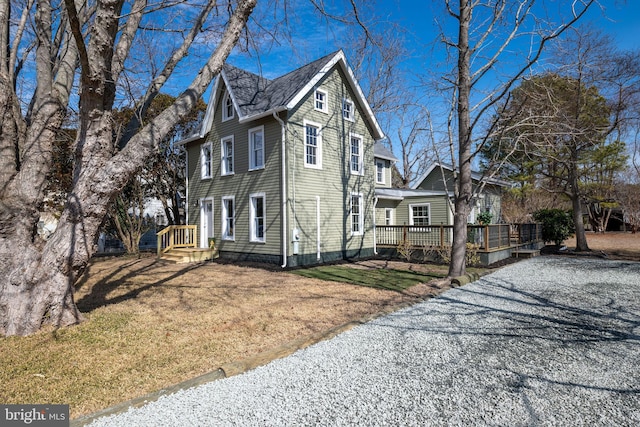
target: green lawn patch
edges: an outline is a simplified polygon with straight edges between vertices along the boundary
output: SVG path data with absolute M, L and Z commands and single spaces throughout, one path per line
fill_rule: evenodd
M 401 291 L 406 289 L 416 284 L 428 282 L 436 278 L 441 278 L 446 276 L 444 274 L 430 273 L 420 273 L 406 270 L 388 269 L 361 269 L 342 266 L 322 266 L 311 268 L 292 271 L 292 273 L 309 278 L 314 278 L 322 280 L 339 282 L 388 290 Z

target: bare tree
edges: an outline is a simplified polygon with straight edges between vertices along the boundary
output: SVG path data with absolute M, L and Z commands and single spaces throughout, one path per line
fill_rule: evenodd
M 0 0 L 0 102 L 2 129 L 0 136 L 0 271 L 0 334 L 21 335 L 32 333 L 47 324 L 58 326 L 72 324 L 82 320 L 73 300 L 73 285 L 96 249 L 98 231 L 105 217 L 109 202 L 140 169 L 174 125 L 191 111 L 241 36 L 257 0 L 230 1 L 222 7 L 213 1 L 202 2 L 190 17 L 191 28 L 181 34 L 156 78 L 152 80 L 139 102 L 135 118 L 116 148 L 113 141 L 114 125 L 112 110 L 131 50 L 140 29 L 162 21 L 162 17 L 149 15 L 184 6 L 178 1 L 151 5 L 145 0 L 99 0 L 94 3 L 68 0 L 61 4 L 48 0 L 27 1 L 14 17 L 9 0 Z M 52 162 L 52 145 L 68 113 L 77 75 L 79 88 L 78 131 L 73 147 L 74 167 L 71 187 L 56 231 L 44 242 L 35 231 Z M 208 20 L 219 30 L 216 47 L 202 64 L 199 73 L 174 102 L 152 120 L 145 121 L 146 109 L 179 64 Z M 23 53 L 33 51 L 35 83 L 29 102 L 25 102 L 18 91 Z M 33 33 L 28 33 L 27 21 L 32 23 Z
M 456 25 L 457 33 L 449 37 L 443 28 L 442 41 L 450 51 L 450 57 L 455 60 L 454 71 L 447 80 L 452 100 L 448 134 L 453 153 L 457 152 L 456 185 L 454 191 L 454 230 L 452 254 L 448 275 L 453 277 L 465 274 L 465 256 L 467 236 L 467 220 L 474 198 L 471 176 L 471 167 L 475 156 L 492 133 L 492 129 L 480 129 L 481 125 L 507 95 L 512 87 L 540 57 L 548 42 L 558 37 L 579 19 L 596 1 L 578 0 L 562 2 L 567 19 L 557 24 L 543 18 L 547 2 L 536 3 L 532 0 L 521 0 L 508 2 L 497 0 L 485 1 L 473 0 L 445 1 L 446 12 Z M 530 40 L 527 48 L 517 47 L 517 43 L 523 43 L 523 39 Z M 512 51 L 521 52 L 515 56 Z M 504 59 L 508 55 L 510 60 Z

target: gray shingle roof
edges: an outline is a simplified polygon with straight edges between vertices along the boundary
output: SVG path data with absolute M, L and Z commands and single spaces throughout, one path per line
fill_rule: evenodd
M 263 113 L 275 108 L 286 106 L 291 100 L 339 51 L 325 56 L 302 67 L 275 79 L 271 80 L 227 64 L 222 67 L 230 90 L 242 117 L 247 117 Z
M 378 157 L 377 158 L 390 160 L 394 162 L 398 160 L 393 154 L 392 152 L 385 147 L 382 143 L 378 142 L 376 142 L 374 146 L 374 157 Z

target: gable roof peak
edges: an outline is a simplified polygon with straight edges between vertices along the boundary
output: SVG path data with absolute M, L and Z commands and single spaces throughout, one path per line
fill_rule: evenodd
M 251 121 L 271 115 L 277 112 L 295 108 L 330 70 L 337 64 L 341 66 L 346 76 L 346 81 L 352 87 L 358 101 L 365 113 L 365 118 L 371 126 L 374 138 L 378 140 L 383 139 L 384 135 L 352 71 L 348 65 L 343 50 L 335 51 L 274 79 L 269 79 L 229 64 L 225 63 L 218 77 L 215 81 L 203 123 L 198 134 L 186 139 L 183 143 L 202 137 L 210 130 L 213 120 L 214 112 L 218 103 L 222 101 L 223 84 L 230 95 L 240 123 Z

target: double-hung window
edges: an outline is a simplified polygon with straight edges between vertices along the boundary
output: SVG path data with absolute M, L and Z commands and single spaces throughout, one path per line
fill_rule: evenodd
M 384 173 L 385 169 L 385 165 L 384 161 L 380 160 L 376 160 L 376 183 L 381 184 L 385 184 L 385 178 Z
M 223 196 L 222 199 L 222 239 L 227 240 L 235 240 L 235 198 L 232 196 Z
M 389 226 L 394 225 L 393 216 L 394 211 L 393 208 L 385 208 L 385 225 Z
M 409 220 L 409 225 L 414 226 L 426 226 L 430 225 L 430 204 L 426 203 L 422 204 L 409 204 L 409 213 L 410 217 Z
M 362 201 L 363 197 L 361 193 L 352 193 L 351 195 L 350 218 L 351 216 L 351 235 L 362 235 L 364 228 L 363 203 Z
M 221 175 L 230 175 L 234 173 L 234 137 L 232 136 L 222 138 L 221 143 Z
M 264 127 L 260 126 L 249 130 L 249 170 L 264 169 L 264 153 L 265 149 L 264 140 Z
M 265 240 L 265 193 L 255 193 L 250 195 L 250 241 L 263 243 Z
M 201 151 L 200 155 L 201 161 L 201 179 L 207 179 L 212 177 L 212 146 L 210 142 L 207 142 L 201 145 Z
M 350 169 L 352 174 L 362 175 L 364 170 L 363 165 L 363 141 L 362 136 L 354 134 L 350 134 Z
M 322 144 L 321 129 L 319 124 L 305 121 L 304 123 L 305 131 L 304 158 L 304 163 L 305 167 L 321 169 L 322 165 Z
M 314 109 L 321 112 L 328 113 L 328 99 L 326 91 L 320 89 L 316 89 L 314 93 Z
M 342 108 L 343 114 L 343 118 L 346 120 L 350 121 L 354 121 L 355 120 L 354 111 L 354 102 L 348 99 L 344 99 L 343 102 Z
M 229 93 L 227 92 L 223 100 L 222 121 L 226 121 L 231 119 L 234 118 L 234 111 L 233 102 L 231 97 Z

